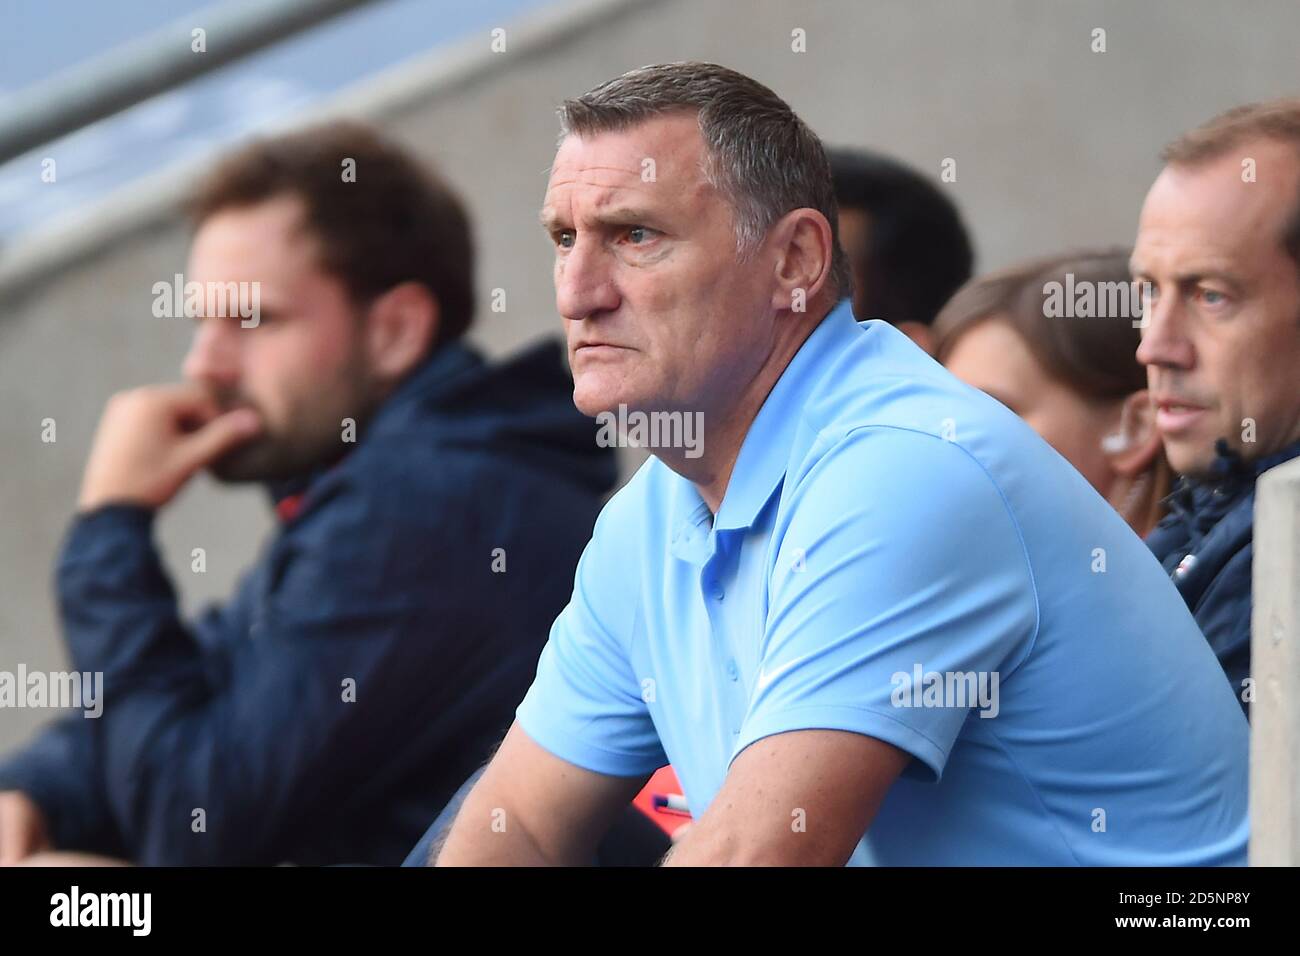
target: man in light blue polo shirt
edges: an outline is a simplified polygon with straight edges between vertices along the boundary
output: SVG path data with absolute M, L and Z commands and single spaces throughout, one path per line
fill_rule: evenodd
M 842 297 L 848 290 L 826 160 L 819 141 L 772 91 L 732 71 L 706 64 L 673 64 L 632 71 L 563 106 L 564 130 L 541 216 L 555 246 L 557 305 L 566 322 L 579 409 L 662 424 L 653 457 L 603 510 L 516 722 L 464 803 L 441 848 L 438 863 L 584 863 L 611 820 L 658 766 L 673 763 L 696 821 L 666 864 L 841 864 L 873 857 L 882 864 L 1213 865 L 1245 862 L 1247 725 L 1190 614 L 1152 554 L 1079 474 L 1006 408 L 959 382 L 884 321 L 857 323 Z M 689 415 L 704 423 L 702 445 L 674 427 Z

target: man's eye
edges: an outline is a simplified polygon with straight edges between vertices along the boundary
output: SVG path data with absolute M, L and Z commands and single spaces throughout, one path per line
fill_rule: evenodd
M 1226 301 L 1226 295 L 1218 290 L 1204 288 L 1199 290 L 1200 297 L 1205 304 L 1213 306 L 1222 303 Z
M 641 244 L 650 238 L 651 230 L 646 227 L 638 226 L 632 226 L 627 230 L 627 235 L 632 244 Z
M 572 248 L 574 241 L 574 235 L 572 231 L 565 230 L 557 234 L 556 243 L 560 247 L 565 249 Z

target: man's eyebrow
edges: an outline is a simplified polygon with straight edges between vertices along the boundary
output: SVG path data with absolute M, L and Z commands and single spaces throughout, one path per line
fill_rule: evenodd
M 1216 268 L 1205 268 L 1176 273 L 1176 281 L 1185 284 L 1189 284 L 1208 279 L 1216 279 L 1230 285 L 1239 286 L 1243 284 L 1241 277 L 1237 274 L 1229 270 Z
M 617 205 L 599 211 L 597 218 L 603 222 L 624 225 L 643 224 L 660 221 L 660 216 L 642 207 L 627 205 Z
M 225 319 L 232 320 L 241 319 L 245 317 L 239 312 L 240 304 L 236 302 L 234 310 L 228 309 L 227 314 L 221 315 L 209 314 L 206 307 L 190 317 L 196 321 L 206 321 L 210 319 Z M 260 321 L 267 321 L 283 317 L 288 311 L 279 305 L 266 305 L 259 302 L 257 311 Z
M 662 217 L 642 207 L 627 205 L 619 205 L 601 209 L 592 217 L 599 223 L 607 225 L 648 225 L 662 222 Z M 549 231 L 553 231 L 562 225 L 566 225 L 561 217 L 544 207 L 539 214 L 539 220 L 542 226 Z
M 1240 288 L 1246 283 L 1237 275 L 1227 271 L 1212 269 L 1199 269 L 1176 273 L 1175 280 L 1179 285 L 1190 286 L 1206 280 L 1216 280 L 1234 288 Z
M 1191 284 L 1206 279 L 1215 279 L 1236 286 L 1244 285 L 1244 279 L 1236 272 L 1227 267 L 1208 265 L 1204 267 L 1187 269 L 1175 271 L 1173 277 L 1174 282 L 1180 284 Z M 1150 275 L 1150 271 L 1144 268 L 1141 263 L 1132 260 L 1129 266 L 1131 275 Z

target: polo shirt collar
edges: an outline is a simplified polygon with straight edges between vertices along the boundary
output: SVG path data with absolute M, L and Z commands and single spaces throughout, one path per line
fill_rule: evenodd
M 823 376 L 828 363 L 848 349 L 862 330 L 853 315 L 850 300 L 844 299 L 828 313 L 801 346 L 769 393 L 747 433 L 736 461 L 719 511 L 713 523 L 714 532 L 751 528 L 772 495 L 783 481 L 806 401 Z M 709 511 L 693 484 L 679 475 L 673 513 L 674 540 L 689 536 L 690 529 L 707 523 Z

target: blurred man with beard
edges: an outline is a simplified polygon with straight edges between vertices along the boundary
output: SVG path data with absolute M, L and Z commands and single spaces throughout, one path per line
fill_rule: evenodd
M 616 470 L 612 450 L 596 447 L 594 426 L 571 406 L 571 384 L 558 343 L 547 342 L 496 368 L 461 342 L 473 314 L 473 251 L 467 214 L 451 191 L 396 147 L 357 124 L 333 124 L 251 144 L 219 163 L 191 201 L 195 228 L 185 284 L 257 289 L 257 315 L 199 314 L 182 384 L 141 387 L 112 397 L 103 414 L 57 573 L 58 601 L 70 658 L 78 671 L 103 672 L 105 706 L 101 719 L 65 718 L 0 765 L 0 862 L 20 862 L 43 850 L 80 851 L 153 864 L 396 863 L 503 732 L 531 679 L 550 621 L 565 605 L 576 561 Z M 150 536 L 154 518 L 199 470 L 226 481 L 267 483 L 281 524 L 228 602 L 186 622 Z

